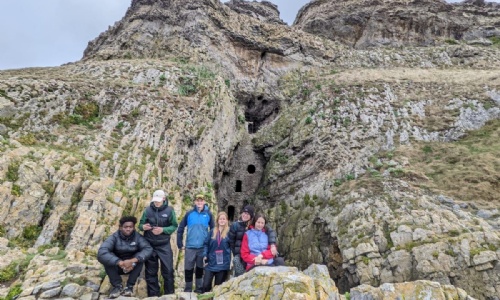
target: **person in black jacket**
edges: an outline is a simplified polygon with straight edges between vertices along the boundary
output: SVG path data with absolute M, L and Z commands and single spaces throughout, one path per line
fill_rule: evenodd
M 168 203 L 165 192 L 161 190 L 156 190 L 153 194 L 150 206 L 146 207 L 139 223 L 139 229 L 144 231 L 144 236 L 153 248 L 153 254 L 145 263 L 145 274 L 147 285 L 147 291 L 148 297 L 157 297 L 161 296 L 158 276 L 158 272 L 161 262 L 161 275 L 164 281 L 164 294 L 174 294 L 174 281 L 173 254 L 170 243 L 171 234 L 177 229 L 178 225 L 176 215 L 174 210 Z
M 232 224 L 228 234 L 230 247 L 233 254 L 234 277 L 241 275 L 246 271 L 246 266 L 245 262 L 241 259 L 240 252 L 241 247 L 244 234 L 252 223 L 255 211 L 252 205 L 246 205 L 241 212 L 240 219 Z M 278 254 L 276 244 L 276 232 L 266 224 L 265 230 L 268 237 L 268 242 L 270 245 L 270 250 L 275 257 Z
M 152 254 L 153 250 L 151 246 L 142 235 L 135 231 L 136 218 L 132 216 L 124 216 L 119 221 L 119 230 L 114 233 L 103 242 L 98 251 L 97 259 L 103 265 L 113 287 L 108 298 L 115 298 L 121 295 L 125 296 L 132 296 L 133 292 L 133 288 L 141 271 L 145 260 L 149 258 Z M 126 288 L 122 290 L 122 280 L 120 275 L 129 274 Z

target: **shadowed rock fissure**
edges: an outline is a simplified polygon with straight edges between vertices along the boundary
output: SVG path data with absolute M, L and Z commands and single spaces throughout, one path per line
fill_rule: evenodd
M 218 205 L 219 209 L 227 212 L 231 220 L 237 219 L 241 208 L 252 200 L 259 189 L 267 162 L 267 159 L 261 151 L 256 151 L 251 143 L 252 135 L 258 131 L 261 127 L 273 121 L 278 115 L 280 111 L 280 102 L 276 100 L 268 100 L 263 95 L 257 96 L 244 94 L 238 96 L 240 104 L 245 106 L 245 119 L 248 130 L 229 156 L 225 160 L 224 166 L 218 172 L 215 177 L 220 179 L 216 183 Z
M 240 96 L 240 104 L 245 106 L 245 118 L 249 129 L 244 135 L 227 158 L 214 177 L 219 178 L 215 184 L 219 210 L 227 212 L 230 220 L 237 220 L 241 210 L 244 206 L 260 196 L 258 191 L 265 190 L 263 180 L 269 158 L 265 156 L 263 149 L 255 149 L 251 141 L 254 133 L 276 119 L 280 111 L 280 101 L 267 99 L 263 96 L 250 97 Z M 317 224 L 311 233 L 305 234 L 307 241 L 294 239 L 299 231 L 295 230 L 290 231 L 291 228 L 298 229 L 288 223 L 293 219 L 283 215 L 284 219 L 278 218 L 277 223 L 273 225 L 278 233 L 280 252 L 290 264 L 304 270 L 312 263 L 318 263 L 327 265 L 331 277 L 336 283 L 339 289 L 343 294 L 356 284 L 357 280 L 349 277 L 342 267 L 343 260 L 337 238 L 328 231 L 323 224 Z M 265 211 L 276 204 L 276 199 L 267 199 L 267 203 L 257 205 L 256 210 Z M 315 248 L 312 252 L 317 253 L 312 260 L 304 255 L 304 251 L 311 251 L 303 247 L 310 247 Z
M 255 133 L 263 126 L 270 123 L 276 118 L 280 111 L 280 105 L 279 101 L 266 99 L 264 96 L 258 96 L 258 97 L 245 100 L 244 103 L 246 107 L 245 114 L 245 119 L 248 124 L 248 132 L 251 134 Z

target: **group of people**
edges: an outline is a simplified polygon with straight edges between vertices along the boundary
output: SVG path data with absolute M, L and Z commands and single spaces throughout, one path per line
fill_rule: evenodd
M 264 215 L 255 213 L 254 207 L 248 205 L 243 208 L 239 219 L 230 226 L 227 212 L 218 212 L 215 222 L 202 193 L 195 196 L 193 209 L 186 214 L 178 225 L 174 209 L 168 205 L 166 194 L 161 190 L 156 190 L 150 204 L 144 211 L 138 225 L 139 230 L 143 231 L 144 235 L 139 234 L 135 229 L 138 220 L 132 216 L 122 217 L 119 221 L 119 229 L 104 241 L 98 251 L 98 260 L 103 264 L 112 286 L 109 298 L 115 298 L 119 296 L 132 296 L 134 286 L 144 265 L 148 297 L 161 296 L 158 274 L 159 269 L 164 281 L 164 294 L 174 294 L 174 284 L 173 254 L 169 238 L 177 229 L 177 248 L 184 253 L 185 292 L 193 292 L 193 274 L 194 276 L 194 292 L 201 293 L 211 291 L 212 283 L 217 286 L 227 280 L 231 264 L 231 252 L 233 256 L 234 276 L 238 276 L 256 266 L 275 266 L 284 265 L 284 259 L 279 257 L 276 245 L 276 233 L 268 226 Z M 125 289 L 122 285 L 121 275 L 129 274 Z M 186 231 L 186 238 L 184 243 L 184 231 Z

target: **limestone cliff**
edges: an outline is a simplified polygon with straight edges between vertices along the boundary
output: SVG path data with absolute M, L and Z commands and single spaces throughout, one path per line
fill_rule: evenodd
M 139 215 L 157 188 L 166 190 L 179 218 L 191 207 L 193 194 L 200 192 L 208 193 L 212 211 L 226 210 L 233 220 L 243 205 L 250 202 L 269 216 L 270 223 L 278 232 L 279 250 L 290 265 L 305 270 L 312 262 L 326 265 L 341 294 L 360 286 L 384 287 L 406 281 L 429 280 L 459 288 L 477 299 L 495 299 L 500 292 L 500 222 L 499 218 L 500 166 L 500 48 L 496 45 L 470 45 L 461 42 L 429 47 L 375 48 L 360 50 L 297 29 L 274 21 L 274 8 L 260 12 L 258 4 L 238 2 L 238 9 L 214 0 L 158 1 L 134 0 L 123 19 L 89 43 L 81 61 L 58 67 L 0 71 L 0 256 L 0 296 L 21 291 L 24 298 L 95 297 L 105 290 L 102 271 L 94 255 L 103 239 L 117 229 L 117 221 L 123 214 Z M 327 5 L 328 1 L 314 1 L 303 9 L 297 19 L 314 18 L 314 5 Z M 182 259 L 175 250 L 177 287 L 182 288 Z M 390 9 L 407 9 L 396 1 Z M 478 6 L 467 2 L 459 7 Z
M 469 43 L 491 45 L 491 38 L 497 40 L 500 36 L 500 4 L 492 2 L 478 1 L 467 1 L 451 4 L 441 0 L 351 0 L 345 1 L 323 0 L 313 0 L 301 9 L 293 25 L 307 32 L 319 35 L 332 40 L 337 40 L 359 49 L 381 46 L 401 47 L 406 46 L 431 46 L 463 40 Z

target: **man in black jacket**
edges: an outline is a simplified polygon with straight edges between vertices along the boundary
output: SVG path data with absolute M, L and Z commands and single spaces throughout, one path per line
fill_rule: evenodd
M 119 230 L 114 233 L 103 242 L 98 251 L 97 259 L 103 265 L 113 287 L 108 298 L 115 298 L 121 295 L 125 296 L 132 296 L 134 286 L 141 271 L 145 260 L 152 255 L 153 249 L 144 237 L 135 231 L 136 218 L 132 216 L 124 216 L 119 221 Z M 122 290 L 122 282 L 121 275 L 129 274 L 126 288 Z
M 228 233 L 230 247 L 233 254 L 233 260 L 234 276 L 236 277 L 243 274 L 245 270 L 246 263 L 241 259 L 240 252 L 243 237 L 249 226 L 252 225 L 255 212 L 254 208 L 250 205 L 246 205 L 241 212 L 240 219 L 232 224 Z M 275 257 L 278 254 L 276 244 L 276 232 L 266 224 L 266 233 L 268 236 L 268 242 L 271 247 L 271 251 Z
M 174 281 L 173 254 L 170 243 L 171 235 L 178 227 L 176 215 L 174 210 L 168 203 L 165 192 L 161 190 L 156 190 L 153 195 L 150 205 L 145 209 L 139 223 L 139 229 L 144 231 L 144 236 L 153 248 L 153 254 L 145 263 L 146 269 L 145 274 L 147 285 L 147 291 L 148 297 L 157 297 L 161 296 L 158 276 L 158 272 L 161 262 L 161 272 L 164 282 L 164 294 L 174 294 Z

